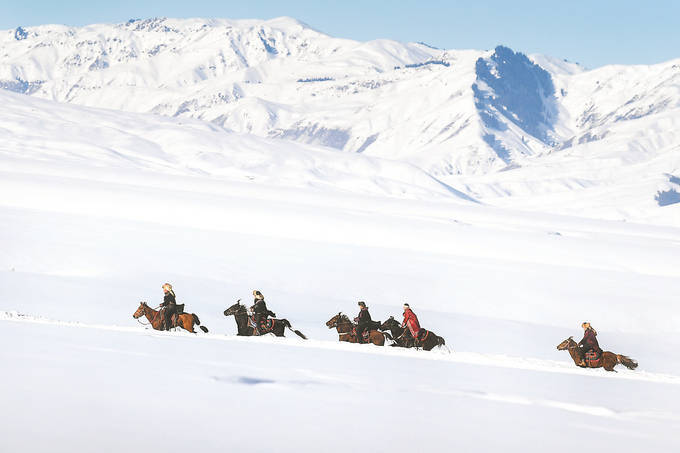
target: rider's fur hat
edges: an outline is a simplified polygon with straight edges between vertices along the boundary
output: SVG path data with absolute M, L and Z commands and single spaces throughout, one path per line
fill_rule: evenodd
M 253 295 L 258 299 L 263 299 L 263 297 L 262 293 L 258 290 L 253 290 Z
M 410 308 L 410 305 L 408 303 L 404 303 L 403 306 L 405 308 Z
M 597 333 L 595 329 L 593 328 L 589 322 L 583 322 L 581 327 L 592 330 L 595 335 L 597 335 Z
M 366 307 L 366 305 L 364 301 L 360 301 L 359 300 L 358 305 L 362 307 Z
M 167 282 L 162 285 L 162 287 L 163 289 L 168 291 L 169 292 L 174 296 L 175 294 L 173 290 L 172 285 L 169 283 Z

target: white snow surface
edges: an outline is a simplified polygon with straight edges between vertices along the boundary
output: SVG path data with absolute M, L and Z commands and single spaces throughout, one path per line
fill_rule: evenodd
M 577 449 L 670 452 L 680 449 L 680 380 L 678 295 L 680 291 L 680 203 L 658 204 L 655 195 L 679 189 L 675 63 L 643 67 L 606 67 L 591 71 L 548 57 L 530 57 L 549 71 L 561 100 L 554 107 L 560 119 L 550 146 L 506 120 L 507 130 L 493 132 L 504 145 L 520 137 L 510 160 L 447 168 L 445 162 L 463 162 L 457 143 L 465 143 L 496 156 L 480 137 L 489 132 L 476 109 L 472 87 L 477 57 L 491 58 L 491 52 L 441 51 L 418 44 L 338 41 L 287 18 L 270 21 L 160 20 L 81 28 L 46 26 L 2 33 L 0 80 L 45 80 L 31 96 L 0 90 L 0 362 L 0 452 L 148 451 L 343 452 L 353 448 L 371 451 L 573 451 Z M 401 304 L 408 300 L 425 327 L 444 337 L 449 348 L 429 352 L 340 343 L 324 323 L 339 311 L 355 316 L 358 300 L 366 300 L 374 319 L 401 318 Z M 248 302 L 252 289 L 262 290 L 270 308 L 310 338 L 241 338 L 223 310 L 240 298 Z M 209 333 L 152 332 L 131 317 L 141 300 L 158 305 L 163 281 L 172 281 L 179 300 L 210 329 Z M 584 319 L 595 325 L 602 348 L 635 358 L 641 365 L 633 372 L 618 365 L 616 373 L 580 369 L 555 345 L 571 335 L 579 340 Z M 302 118 L 315 118 L 317 137 L 327 137 L 335 121 L 379 127 L 380 138 L 360 152 L 302 135 L 270 133 Z M 200 89 L 208 93 L 231 76 L 243 90 L 238 101 L 219 104 L 217 117 L 204 108 L 176 115 L 170 110 L 152 112 L 154 98 L 171 104 Z M 428 135 L 413 122 L 429 105 L 431 118 L 444 117 L 464 104 L 470 123 L 443 148 L 412 145 Z M 345 84 L 391 77 L 393 89 L 331 95 L 335 81 L 300 82 L 296 79 L 346 74 Z M 110 62 L 81 75 L 89 51 L 108 39 L 121 53 L 106 52 Z M 225 35 L 238 52 L 201 74 L 191 69 L 222 48 Z M 436 84 L 460 84 L 460 100 L 444 99 Z M 233 108 L 251 116 L 252 129 L 235 123 Z M 645 92 L 625 108 L 620 93 Z M 431 58 L 452 63 L 402 68 Z M 271 113 L 271 125 L 262 126 L 262 105 Z M 80 55 L 80 64 L 61 65 L 68 55 Z

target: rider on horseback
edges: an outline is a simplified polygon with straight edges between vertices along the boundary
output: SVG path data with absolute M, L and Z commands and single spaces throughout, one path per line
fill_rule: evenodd
M 403 307 L 405 312 L 403 313 L 404 319 L 401 325 L 402 329 L 408 327 L 408 330 L 411 334 L 414 340 L 417 341 L 420 330 L 421 330 L 417 316 L 413 312 L 410 308 L 409 303 L 404 303 Z
M 172 325 L 171 319 L 177 308 L 176 303 L 176 297 L 171 284 L 166 282 L 162 286 L 164 293 L 164 298 L 163 303 L 160 304 L 161 308 L 160 314 L 162 322 L 159 330 L 168 330 Z
M 367 329 L 369 329 L 373 322 L 365 302 L 359 300 L 358 304 L 361 308 L 358 316 L 353 319 L 357 323 L 356 330 L 357 343 L 364 343 L 363 336 L 363 332 Z
M 254 319 L 258 335 L 263 335 L 266 333 L 262 328 L 262 323 L 266 321 L 268 316 L 270 312 L 267 308 L 264 298 L 261 292 L 257 290 L 253 290 L 254 303 L 251 309 L 254 315 Z
M 590 351 L 595 351 L 598 355 L 602 355 L 602 350 L 599 345 L 597 338 L 596 339 L 597 333 L 593 327 L 591 326 L 589 322 L 583 322 L 582 327 L 584 330 L 584 336 L 582 340 L 578 343 L 580 349 L 581 357 L 581 362 L 578 366 L 586 366 L 585 359 L 585 354 Z

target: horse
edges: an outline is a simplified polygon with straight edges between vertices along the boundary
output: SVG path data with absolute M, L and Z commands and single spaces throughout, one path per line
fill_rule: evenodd
M 614 368 L 617 364 L 621 364 L 631 370 L 637 369 L 638 364 L 635 360 L 623 355 L 618 354 L 608 351 L 603 351 L 599 360 L 594 364 L 590 361 L 586 366 L 580 365 L 580 364 L 584 358 L 578 345 L 574 340 L 572 336 L 562 342 L 557 346 L 557 350 L 568 350 L 576 365 L 583 368 L 597 368 L 602 367 L 607 371 L 615 371 Z
M 340 312 L 329 320 L 326 325 L 329 329 L 336 328 L 339 336 L 339 341 L 343 341 L 351 343 L 358 343 L 358 339 L 354 333 L 355 324 L 345 315 Z M 386 338 L 390 340 L 394 339 L 388 334 L 373 329 L 369 331 L 369 342 L 378 346 L 384 346 Z
M 392 316 L 380 326 L 380 330 L 389 330 L 395 339 L 395 344 L 392 345 L 406 348 L 419 347 L 426 351 L 430 351 L 435 347 L 446 347 L 444 338 L 438 336 L 432 332 L 421 328 L 418 336 L 419 338 L 417 342 L 413 339 L 409 329 L 401 327 L 401 324 Z
M 224 312 L 224 316 L 234 316 L 237 326 L 237 336 L 256 336 L 260 335 L 254 327 L 249 323 L 247 309 L 245 305 L 240 304 L 240 298 L 237 303 L 228 308 Z M 292 326 L 287 319 L 271 319 L 273 324 L 270 329 L 263 334 L 272 333 L 278 337 L 284 337 L 285 328 L 287 328 L 303 339 L 308 339 L 305 335 L 298 330 L 292 328 Z
M 390 346 L 399 347 L 410 348 L 415 346 L 413 338 L 408 330 L 404 328 L 402 328 L 400 323 L 395 320 L 393 316 L 389 316 L 391 317 L 379 326 L 379 330 L 384 331 L 390 330 L 391 335 L 394 339 L 394 343 Z
M 174 327 L 180 327 L 192 333 L 196 333 L 194 330 L 194 325 L 198 325 L 203 332 L 208 333 L 208 328 L 201 325 L 200 321 L 197 315 L 192 313 L 173 314 L 173 319 L 175 323 Z M 133 319 L 138 319 L 144 315 L 150 323 L 153 329 L 157 330 L 161 330 L 162 322 L 162 317 L 160 316 L 160 312 L 148 306 L 146 302 L 141 302 L 140 305 L 133 315 Z

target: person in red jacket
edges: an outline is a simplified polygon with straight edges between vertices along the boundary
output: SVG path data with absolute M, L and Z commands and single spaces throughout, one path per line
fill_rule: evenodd
M 404 319 L 401 326 L 403 328 L 409 327 L 408 328 L 413 338 L 416 340 L 418 339 L 418 335 L 421 328 L 417 317 L 410 308 L 409 303 L 404 303 L 403 307 L 405 312 L 403 313 Z
M 577 344 L 580 348 L 582 360 L 583 365 L 585 366 L 585 353 L 592 350 L 598 353 L 598 355 L 602 353 L 600 346 L 596 337 L 597 333 L 593 327 L 591 326 L 589 322 L 583 322 L 582 327 L 584 330 L 584 338 Z

